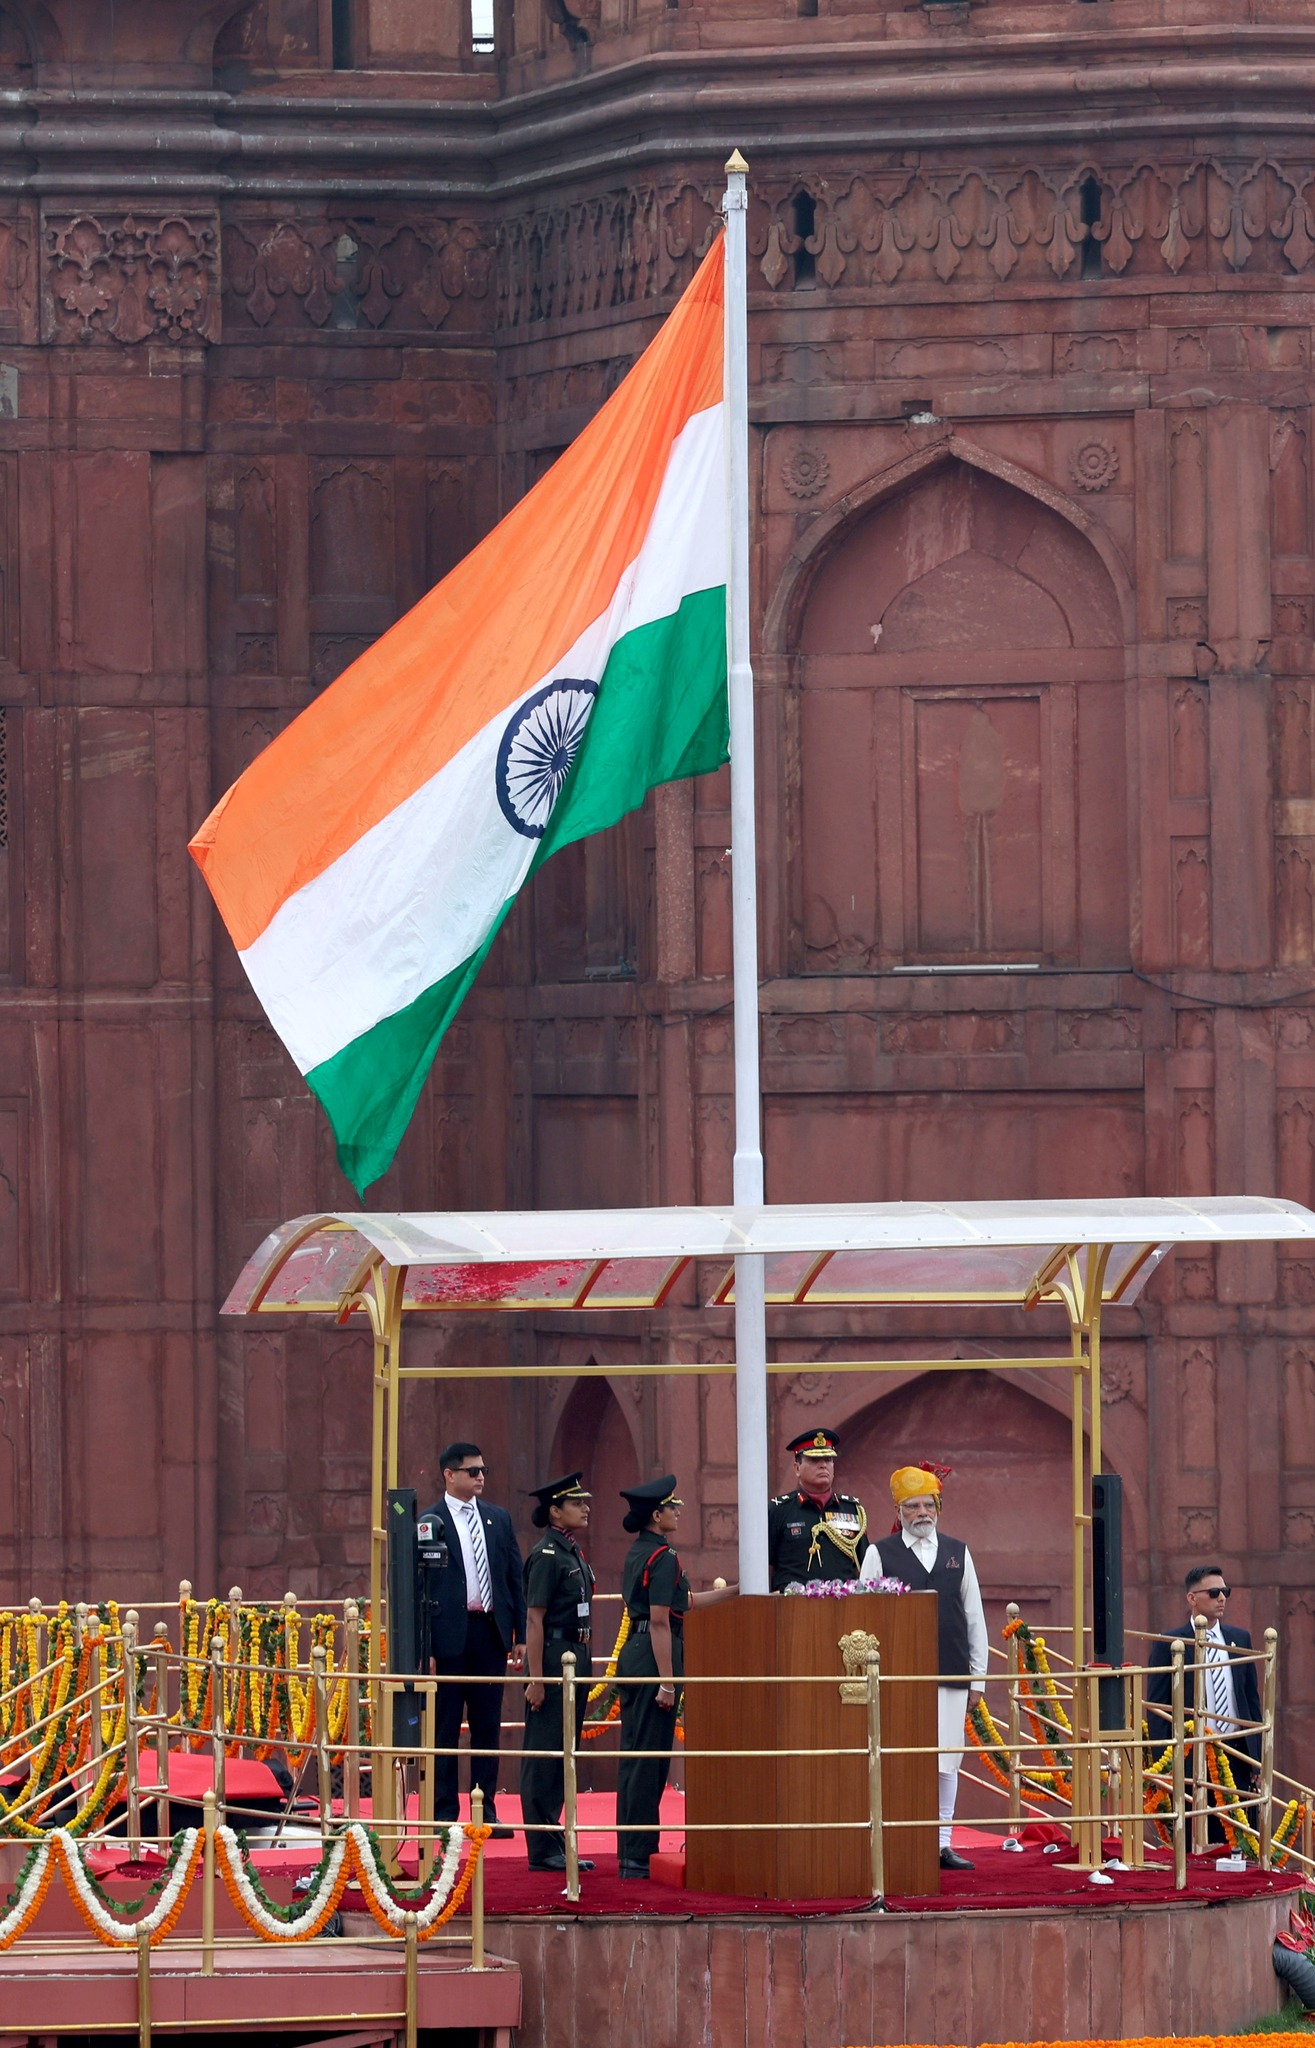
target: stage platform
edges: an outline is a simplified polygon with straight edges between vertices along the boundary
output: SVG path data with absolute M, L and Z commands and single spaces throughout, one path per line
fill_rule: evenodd
M 671 1886 L 617 1879 L 614 1837 L 593 1837 L 597 1871 L 584 1875 L 579 1905 L 565 1901 L 561 1878 L 527 1873 L 520 1842 L 491 1844 L 485 1880 L 490 1944 L 521 1967 L 524 2001 L 516 2048 L 567 2048 L 616 2035 L 618 2013 L 630 2048 L 849 2048 L 910 2042 L 952 2044 L 1226 2033 L 1282 2007 L 1270 1951 L 1299 1883 L 1294 1876 L 1214 1873 L 1212 1859 L 1192 1860 L 1188 1894 L 1173 1894 L 1171 1869 L 1111 1873 L 1114 1882 L 1102 1887 L 1035 1848 L 1016 1855 L 967 1828 L 955 1840 L 979 1865 L 974 1874 L 945 1873 L 938 1900 L 892 1901 L 882 1913 L 859 1901 L 781 1903 L 709 1898 Z M 664 1848 L 678 1848 L 683 1801 L 670 1791 L 663 1806 Z
M 169 1943 L 153 1952 L 151 1964 L 151 2031 L 193 2040 L 267 2032 L 350 2041 L 354 2048 L 402 2039 L 405 2017 L 404 1957 L 401 1944 L 383 1939 L 366 1944 L 322 1939 L 310 1943 L 217 1951 L 214 1976 L 202 1976 L 200 1949 Z M 74 2033 L 97 2039 L 117 2033 L 136 2038 L 139 2026 L 136 1951 L 112 1951 L 97 1945 L 73 1954 L 65 1944 L 28 1939 L 0 1957 L 0 2041 Z M 461 2048 L 509 2048 L 521 2013 L 520 1977 L 513 1963 L 489 1957 L 486 1971 L 472 1972 L 468 1953 L 420 1948 L 416 1991 L 419 2026 L 432 2032 L 434 2048 L 455 2037 Z
M 580 1901 L 566 1900 L 563 1875 L 529 1872 L 521 1839 L 488 1843 L 485 1867 L 487 1971 L 472 1970 L 465 1911 L 445 1931 L 452 1943 L 419 1950 L 418 2018 L 436 2048 L 448 2037 L 468 2048 L 521 2048 L 577 2048 L 580 2042 L 620 2037 L 633 2048 L 871 2048 L 871 2044 L 1057 2041 L 1225 2033 L 1251 2024 L 1283 2003 L 1270 1954 L 1300 1880 L 1281 1874 L 1216 1872 L 1212 1859 L 1192 1859 L 1187 1893 L 1172 1891 L 1172 1869 L 1157 1858 L 1144 1872 L 1114 1871 L 1103 1885 L 1034 1844 L 1017 1854 L 970 1828 L 956 1830 L 956 1843 L 978 1866 L 972 1873 L 944 1873 L 938 1898 L 782 1902 L 703 1895 L 673 1883 L 619 1879 L 610 1795 L 584 1795 L 579 1818 L 603 1830 L 580 1840 L 597 1867 L 582 1875 Z M 347 1939 L 227 1948 L 242 1929 L 224 1894 L 217 1899 L 217 1975 L 201 1977 L 193 1897 L 174 1941 L 153 1952 L 151 1997 L 155 2031 L 201 2039 L 258 2030 L 365 2048 L 400 2038 L 404 2001 L 403 1948 L 379 1935 L 345 1896 Z M 31 2034 L 134 2034 L 137 2022 L 136 1953 L 91 1948 L 61 1885 L 47 1897 L 34 1931 L 0 1959 L 0 2048 Z M 309 1844 L 258 1855 L 271 1896 L 289 1899 Z M 663 1847 L 678 1869 L 684 1798 L 672 1789 L 663 1802 Z M 518 1818 L 516 1800 L 504 1798 L 502 1817 Z

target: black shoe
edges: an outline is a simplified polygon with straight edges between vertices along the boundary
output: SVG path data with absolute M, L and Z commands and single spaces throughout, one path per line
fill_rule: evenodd
M 531 1861 L 528 1866 L 531 1870 L 555 1873 L 564 1873 L 567 1868 L 566 1859 L 556 1859 Z M 582 1872 L 592 1871 L 595 1867 L 593 1860 L 581 1857 L 578 1861 L 578 1870 Z
M 972 1870 L 976 1867 L 971 1861 L 958 1853 L 951 1847 L 942 1847 L 939 1855 L 940 1867 L 947 1870 L 966 1871 Z
M 511 1826 L 494 1822 L 491 1826 L 491 1839 L 500 1840 L 510 1840 L 515 1838 L 515 1829 Z
M 632 1881 L 637 1880 L 648 1880 L 650 1876 L 649 1868 L 647 1863 L 634 1864 L 620 1863 L 619 1868 L 619 1875 L 622 1880 Z

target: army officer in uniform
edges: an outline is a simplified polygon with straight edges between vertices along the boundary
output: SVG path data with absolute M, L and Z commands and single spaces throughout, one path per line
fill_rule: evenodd
M 629 1508 L 622 1525 L 636 1536 L 623 1566 L 623 1596 L 630 1629 L 616 1665 L 618 1677 L 657 1679 L 657 1685 L 634 1684 L 621 1687 L 621 1752 L 617 1796 L 619 1868 L 622 1879 L 648 1879 L 650 1858 L 659 1846 L 659 1804 L 667 1782 L 679 1700 L 679 1680 L 683 1673 L 683 1625 L 689 1606 L 713 1604 L 733 1596 L 739 1588 L 722 1585 L 694 1594 L 671 1540 L 677 1530 L 682 1502 L 675 1496 L 676 1476 L 670 1475 L 623 1492 Z
M 564 1796 L 563 1737 L 563 1688 L 543 1681 L 560 1677 L 564 1652 L 574 1652 L 579 1683 L 575 1697 L 576 1743 L 580 1739 L 591 1681 L 591 1609 L 594 1575 L 578 1546 L 578 1538 L 588 1526 L 591 1496 L 581 1485 L 582 1473 L 578 1471 L 533 1490 L 538 1502 L 531 1517 L 536 1526 L 547 1530 L 525 1560 L 526 1650 L 529 1679 L 525 1694 L 525 1724 L 520 1786 L 528 1861 L 532 1870 L 565 1871 L 565 1840 L 560 1826 Z M 580 1870 L 592 1870 L 593 1862 L 581 1857 Z
M 866 1513 L 858 1498 L 834 1491 L 835 1464 L 841 1441 L 833 1430 L 818 1427 L 795 1438 L 787 1447 L 795 1457 L 796 1487 L 771 1501 L 768 1519 L 768 1554 L 771 1591 L 780 1593 L 788 1584 L 822 1580 L 857 1580 L 868 1546 Z

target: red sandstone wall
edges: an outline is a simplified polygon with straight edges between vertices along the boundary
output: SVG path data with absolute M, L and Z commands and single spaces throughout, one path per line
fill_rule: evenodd
M 354 1335 L 218 1327 L 214 1305 L 260 1235 L 287 1214 L 350 1203 L 309 1100 L 261 1019 L 182 850 L 210 801 L 272 733 L 494 522 L 614 387 L 706 242 L 727 147 L 750 157 L 767 1158 L 775 1199 L 1265 1191 L 1312 1198 L 1315 791 L 1312 787 L 1311 160 L 1292 127 L 1315 49 L 1302 8 L 996 7 L 855 8 L 605 1 L 566 7 L 501 6 L 499 56 L 472 51 L 462 9 L 362 0 L 344 16 L 318 0 L 119 2 L 112 49 L 76 7 L 11 1 L 0 22 L 6 81 L 46 91 L 0 129 L 0 638 L 8 835 L 0 866 L 0 1561 L 11 1592 L 136 1590 L 176 1581 L 333 1593 L 358 1585 L 365 1552 L 366 1358 Z M 617 834 L 559 857 L 515 915 L 375 1207 L 718 1200 L 730 1192 L 728 824 L 724 778 L 670 791 Z M 1263 1251 L 1178 1259 L 1109 1331 L 1107 1444 L 1128 1485 L 1139 1617 L 1173 1615 L 1181 1565 L 1208 1550 L 1239 1584 L 1236 1619 L 1285 1628 L 1289 1726 L 1315 1707 L 1310 1578 L 1315 1539 L 1315 1270 Z M 1020 1320 L 796 1318 L 775 1334 L 804 1372 L 774 1387 L 776 1441 L 816 1418 L 845 1427 L 852 1474 L 879 1522 L 882 1477 L 908 1454 L 955 1463 L 951 1518 L 978 1550 L 991 1599 L 1062 1611 L 1067 1424 L 1061 1390 L 1008 1369 L 1036 1340 Z M 681 1466 L 690 1561 L 709 1574 L 734 1556 L 731 1383 L 627 1379 L 637 1358 L 730 1356 L 730 1330 L 690 1297 L 655 1331 L 621 1315 L 533 1329 L 417 1333 L 444 1362 L 552 1364 L 555 1379 L 412 1391 L 410 1478 L 429 1488 L 442 1432 L 483 1433 L 502 1497 L 565 1460 L 588 1459 L 601 1500 L 636 1470 Z M 841 1374 L 837 1362 L 957 1345 L 1007 1361 L 963 1382 Z M 962 973 L 985 959 L 1039 967 L 1007 978 Z M 615 1368 L 612 1388 L 572 1378 L 591 1359 Z

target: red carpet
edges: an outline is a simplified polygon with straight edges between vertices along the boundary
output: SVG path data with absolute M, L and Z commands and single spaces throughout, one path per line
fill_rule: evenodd
M 1099 1911 L 1180 1901 L 1242 1899 L 1300 1888 L 1298 1876 L 1257 1872 L 1218 1873 L 1213 1858 L 1189 1858 L 1187 1893 L 1174 1892 L 1171 1857 L 1160 1851 L 1142 1872 L 1112 1871 L 1110 1884 L 1094 1884 L 1089 1874 L 1066 1867 L 1068 1850 L 1048 1855 L 1036 1844 L 1016 1852 L 1003 1849 L 998 1836 L 964 1826 L 955 1830 L 955 1846 L 975 1862 L 971 1872 L 942 1872 L 938 1896 L 887 1899 L 887 1912 L 918 1913 L 974 1910 Z M 564 1874 L 529 1870 L 523 1837 L 488 1843 L 485 1860 L 485 1911 L 490 1917 L 663 1917 L 676 1918 L 813 1917 L 871 1910 L 867 1898 L 780 1901 L 704 1893 L 656 1880 L 621 1880 L 618 1870 L 613 1795 L 586 1793 L 579 1802 L 581 1856 L 593 1857 L 596 1869 L 582 1874 L 580 1901 L 566 1901 Z M 311 1860 L 304 1840 L 258 1854 L 275 1894 L 290 1897 L 293 1879 Z M 683 1851 L 684 1797 L 669 1788 L 662 1805 L 662 1851 Z M 505 1795 L 498 1800 L 501 1820 L 519 1823 L 519 1801 Z M 414 1854 L 402 1849 L 403 1868 L 415 1871 Z M 349 1890 L 343 1904 L 350 1909 L 364 1906 Z
M 1017 1853 L 956 1830 L 956 1844 L 975 1864 L 973 1872 L 942 1872 L 939 1897 L 888 1899 L 888 1910 L 904 1912 L 951 1911 L 971 1909 L 1056 1910 L 1064 1911 L 1117 1908 L 1194 1899 L 1237 1899 L 1300 1888 L 1300 1877 L 1281 1873 L 1264 1874 L 1253 1868 L 1241 1873 L 1215 1872 L 1213 1857 L 1188 1858 L 1187 1893 L 1174 1890 L 1172 1856 L 1158 1856 L 1141 1871 L 1109 1871 L 1110 1885 L 1093 1884 L 1090 1873 L 1061 1867 L 1068 1859 L 1064 1851 L 1048 1855 L 1033 1845 Z
M 1263 1893 L 1298 1889 L 1297 1877 L 1256 1872 L 1215 1874 L 1212 1859 L 1190 1859 L 1187 1895 L 1174 1892 L 1171 1862 L 1136 1872 L 1113 1872 L 1111 1885 L 1094 1885 L 1084 1872 L 1056 1868 L 1063 1858 L 1028 1849 L 1019 1854 L 964 1841 L 976 1865 L 974 1872 L 942 1872 L 940 1896 L 887 1900 L 888 1912 L 925 1912 L 994 1909 L 1037 1911 L 1107 1910 L 1192 1898 L 1248 1898 Z M 491 1858 L 486 1871 L 486 1911 L 490 1916 L 587 1915 L 714 1917 L 757 1915 L 799 1917 L 856 1912 L 870 1906 L 866 1899 L 790 1901 L 734 1898 L 645 1881 L 622 1882 L 614 1855 L 598 1855 L 596 1870 L 582 1875 L 580 1902 L 567 1904 L 563 1876 L 530 1872 L 521 1859 Z
M 1088 1874 L 1063 1867 L 1068 1853 L 1047 1854 L 1037 1845 L 1013 1853 L 999 1846 L 1000 1837 L 969 1828 L 957 1828 L 954 1842 L 977 1866 L 970 1872 L 942 1872 L 939 1896 L 888 1899 L 887 1911 L 920 1913 L 990 1909 L 1024 1911 L 1107 1910 L 1192 1899 L 1239 1899 L 1299 1888 L 1298 1877 L 1257 1872 L 1216 1873 L 1213 1858 L 1189 1858 L 1187 1894 L 1173 1891 L 1171 1856 L 1160 1855 L 1141 1872 L 1111 1872 L 1111 1884 L 1093 1884 Z M 741 1898 L 700 1892 L 650 1880 L 622 1881 L 618 1875 L 613 1796 L 594 1793 L 580 1796 L 581 1854 L 594 1858 L 596 1869 L 582 1874 L 580 1901 L 566 1901 L 564 1874 L 530 1871 L 522 1837 L 489 1843 L 485 1863 L 485 1911 L 490 1917 L 665 1917 L 676 1918 L 813 1917 L 871 1909 L 866 1898 L 790 1901 Z M 684 1798 L 671 1788 L 663 1800 L 663 1851 L 679 1851 L 683 1846 Z M 519 1822 L 519 1802 L 505 1795 L 499 1799 L 500 1818 Z

